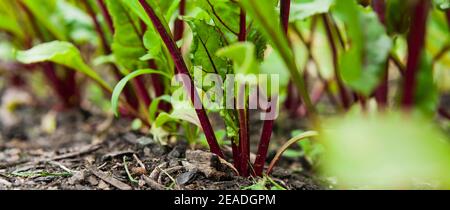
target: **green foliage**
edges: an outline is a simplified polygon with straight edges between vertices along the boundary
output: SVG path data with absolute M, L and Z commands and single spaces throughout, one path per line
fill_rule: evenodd
M 392 43 L 389 37 L 385 34 L 385 30 L 375 14 L 359 6 L 352 0 L 343 0 L 337 2 L 335 11 L 338 16 L 345 24 L 347 29 L 348 41 L 350 45 L 350 49 L 343 53 L 340 60 L 340 73 L 345 83 L 359 93 L 369 96 L 378 85 L 384 73 L 387 58 L 391 49 Z
M 148 114 L 149 112 L 149 118 L 150 122 L 154 122 L 156 120 L 157 114 L 159 107 L 162 102 L 171 103 L 171 97 L 168 95 L 164 95 L 159 97 L 153 100 L 149 107 Z
M 291 12 L 290 21 L 295 21 L 304 20 L 306 19 L 314 16 L 320 14 L 328 13 L 335 0 L 295 0 L 291 6 Z
M 324 149 L 323 145 L 313 139 L 306 139 L 302 141 L 297 142 L 300 149 L 289 149 L 282 155 L 285 157 L 296 158 L 303 157 L 310 163 L 314 166 L 319 163 L 320 159 L 323 154 Z M 294 136 L 298 136 L 301 134 L 305 132 L 301 130 L 295 130 L 297 131 L 293 131 L 291 136 L 296 137 Z
M 287 38 L 283 33 L 279 21 L 274 17 L 278 16 L 273 6 L 276 1 L 270 0 L 261 2 L 254 0 L 244 0 L 240 2 L 246 10 L 254 19 L 258 23 L 260 27 L 261 31 L 263 31 L 266 37 L 270 42 L 273 46 L 272 47 L 280 53 L 286 63 L 287 63 L 288 67 L 296 69 L 293 57 L 294 57 L 293 53 L 289 46 Z
M 146 62 L 140 60 L 140 58 L 146 54 L 146 50 L 143 43 L 142 38 L 144 32 L 139 23 L 139 19 L 134 14 L 129 11 L 128 7 L 124 6 L 124 1 L 110 0 L 105 0 L 106 4 L 111 15 L 113 20 L 115 30 L 112 47 L 113 52 L 117 63 L 128 71 L 147 67 Z
M 52 62 L 68 67 L 73 70 L 78 71 L 84 74 L 92 79 L 105 89 L 111 90 L 110 86 L 90 67 L 84 62 L 82 58 L 79 50 L 72 44 L 68 42 L 56 41 L 42 44 L 36 46 L 31 49 L 24 51 L 18 51 L 16 54 L 16 59 L 21 62 L 26 64 L 30 64 L 44 62 L 48 61 Z
M 153 28 L 153 24 L 152 24 L 150 19 L 143 8 L 137 0 L 133 1 L 124 0 L 120 0 L 124 5 L 128 6 L 132 13 L 138 16 L 149 28 Z M 163 14 L 164 12 L 160 6 L 161 6 L 161 2 L 165 2 L 165 0 L 162 1 L 158 0 L 156 1 L 150 0 L 145 1 L 153 8 L 156 10 L 157 15 L 161 21 L 162 21 L 163 25 L 167 31 L 170 31 L 170 27 L 169 27 L 166 19 Z M 170 2 L 169 0 L 166 2 Z
M 57 24 L 65 21 L 62 16 L 56 15 L 57 6 L 58 2 L 57 0 L 24 0 L 22 1 L 31 12 L 38 21 L 57 39 L 62 41 L 66 41 L 68 40 L 66 28 L 65 29 L 64 24 Z M 48 14 L 53 15 L 53 18 L 48 18 Z
M 450 2 L 447 0 L 435 0 L 433 1 L 437 8 L 438 8 L 443 11 L 450 9 Z
M 237 38 L 236 36 L 239 32 L 239 27 L 240 21 L 239 23 L 240 10 L 239 5 L 229 0 L 195 0 L 198 7 L 207 12 L 207 13 L 212 21 L 219 29 L 225 36 L 229 40 L 236 40 Z
M 376 10 L 366 1 L 344 0 L 292 0 L 288 6 L 277 0 L 186 0 L 185 10 L 180 9 L 180 0 L 116 0 L 90 1 L 86 4 L 71 0 L 30 0 L 12 1 L 0 0 L 0 72 L 5 84 L 14 83 L 13 78 L 23 77 L 34 82 L 36 78 L 28 79 L 28 69 L 43 70 L 62 101 L 64 92 L 82 96 L 78 104 L 92 104 L 117 114 L 124 112 L 133 119 L 130 123 L 132 130 L 149 131 L 156 143 L 169 144 L 171 138 L 186 139 L 191 146 L 232 145 L 236 168 L 243 175 L 251 171 L 240 165 L 249 161 L 246 149 L 246 125 L 254 127 L 254 111 L 227 109 L 219 110 L 203 102 L 204 108 L 194 109 L 190 100 L 173 101 L 171 96 L 177 89 L 167 84 L 177 70 L 191 74 L 194 83 L 198 85 L 207 73 L 216 73 L 225 79 L 226 74 L 244 74 L 235 81 L 233 98 L 223 98 L 221 104 L 232 100 L 236 104 L 241 102 L 236 93 L 244 93 L 246 103 L 253 95 L 241 85 L 257 74 L 274 74 L 279 76 L 281 89 L 269 94 L 286 101 L 285 106 L 276 107 L 283 115 L 294 119 L 294 129 L 319 130 L 319 139 L 316 132 L 293 133 L 295 137 L 276 146 L 278 151 L 269 168 L 269 173 L 282 155 L 306 158 L 314 167 L 320 166 L 324 176 L 337 179 L 337 188 L 427 188 L 450 188 L 448 167 L 450 155 L 447 136 L 432 125 L 443 120 L 436 113 L 446 117 L 445 96 L 449 90 L 450 42 L 448 16 L 449 0 L 434 0 L 424 34 L 408 33 L 423 24 L 412 23 L 418 1 L 388 0 L 383 11 Z M 248 166 L 263 169 L 268 148 L 274 149 L 268 138 L 275 127 L 269 119 L 264 123 L 258 160 Z M 245 189 L 284 189 L 268 177 L 263 177 Z M 403 90 L 414 90 L 413 107 L 404 107 L 400 115 L 397 111 Z M 284 10 L 290 6 L 289 30 L 284 32 L 280 11 Z M 200 97 L 216 98 L 211 87 L 197 87 Z M 410 50 L 422 52 L 418 67 L 408 59 Z M 425 47 L 417 46 L 408 39 L 426 38 Z M 86 76 L 96 82 L 85 86 L 80 75 Z M 251 87 L 266 87 L 258 79 L 251 81 Z M 181 40 L 171 40 L 175 31 L 184 33 Z M 345 114 L 345 118 L 329 120 L 331 114 Z M 222 84 L 218 89 L 228 91 L 234 84 Z M 110 16 L 115 30 L 109 30 Z M 75 70 L 78 74 L 63 72 L 66 69 Z M 383 102 L 379 94 L 385 94 L 387 101 Z M 178 21 L 183 21 L 186 27 L 179 27 Z M 106 11 L 102 11 L 102 1 L 106 6 Z M 383 85 L 386 81 L 388 88 L 386 93 Z M 274 125 L 284 125 L 278 119 Z M 405 75 L 414 80 L 406 82 Z M 110 94 L 105 101 L 105 93 Z
M 123 63 L 119 62 L 119 64 L 127 68 L 127 70 L 138 69 L 135 67 L 144 67 L 148 65 L 148 60 L 152 59 L 157 63 L 160 70 L 167 72 L 171 72 L 174 67 L 172 62 L 163 44 L 161 39 L 154 28 L 153 25 L 138 1 L 132 1 L 120 0 L 119 3 L 112 1 L 118 7 L 121 5 L 119 17 L 117 17 L 115 22 L 121 22 L 126 26 L 120 26 L 123 30 L 123 32 L 117 32 L 115 36 L 115 48 L 113 44 L 113 50 L 116 55 L 116 58 L 123 61 Z M 166 14 L 170 17 L 173 9 L 177 5 L 178 0 L 176 1 L 146 1 L 156 9 L 157 14 L 168 32 L 170 28 L 163 15 L 164 11 L 160 5 L 161 2 L 167 2 L 161 4 L 163 7 L 166 3 L 173 2 L 173 4 L 168 8 L 169 10 Z M 144 22 L 147 28 L 145 32 L 141 26 L 140 21 Z M 126 15 L 125 19 L 120 17 Z M 134 66 L 130 66 L 130 62 L 132 65 L 134 61 Z M 132 62 L 128 60 L 132 58 Z
M 193 41 L 190 54 L 191 56 L 192 65 L 196 66 L 200 66 L 205 72 L 218 74 L 224 77 L 229 71 L 229 65 L 227 60 L 216 55 L 216 52 L 220 49 L 226 46 L 226 41 L 220 32 L 219 29 L 206 23 L 205 21 L 192 19 L 186 19 L 186 21 L 190 26 L 193 33 Z
M 0 21 L 0 29 L 10 32 L 21 38 L 24 36 L 23 31 L 20 26 L 19 24 L 14 17 L 11 17 L 6 15 L 0 14 L 0 19 L 3 21 Z
M 387 8 L 386 12 L 387 12 L 386 16 L 387 20 L 387 27 L 389 34 L 403 34 L 407 32 L 409 28 L 409 26 L 411 19 L 411 4 L 409 1 L 407 2 L 400 0 L 391 0 L 387 1 Z
M 439 95 L 436 85 L 434 81 L 433 74 L 431 59 L 428 55 L 424 53 L 421 58 L 420 63 L 419 72 L 417 76 L 417 89 L 415 94 L 415 98 L 417 105 L 418 109 L 423 113 L 427 115 L 432 117 L 436 111 L 437 107 L 438 107 Z
M 265 176 L 259 180 L 255 181 L 257 183 L 253 183 L 255 184 L 243 188 L 243 190 L 260 190 L 258 191 L 265 190 L 285 190 L 287 189 L 283 187 L 272 179 L 269 177 Z
M 224 48 L 217 52 L 217 55 L 231 59 L 234 63 L 234 73 L 238 74 L 251 75 L 256 75 L 259 71 L 258 63 L 255 57 L 255 45 L 249 42 L 243 43 L 237 43 Z
M 119 106 L 119 102 L 120 96 L 123 90 L 129 81 L 137 77 L 142 75 L 153 74 L 158 74 L 170 79 L 170 76 L 160 71 L 151 69 L 143 69 L 141 70 L 137 70 L 130 73 L 121 80 L 115 87 L 112 93 L 111 102 L 114 113 L 115 113 L 117 117 L 119 114 L 118 110 Z
M 313 113 L 316 111 L 312 104 L 308 93 L 306 89 L 305 82 L 299 72 L 296 62 L 294 53 L 290 46 L 289 42 L 286 35 L 282 33 L 282 28 L 279 21 L 273 17 L 277 16 L 274 7 L 278 1 L 270 0 L 264 2 L 253 0 L 244 0 L 240 2 L 243 8 L 253 17 L 254 21 L 258 23 L 260 29 L 274 49 L 278 52 L 286 65 L 292 78 L 292 81 L 296 84 L 298 92 L 299 92 L 306 105 L 308 110 Z
M 407 116 L 401 113 L 387 113 L 370 115 L 352 114 L 325 122 L 320 139 L 325 146 L 324 161 L 322 168 L 323 175 L 327 177 L 333 177 L 337 179 L 337 187 L 343 189 L 448 189 L 450 185 L 449 179 L 450 173 L 450 149 L 449 138 L 433 125 L 430 121 L 419 116 Z

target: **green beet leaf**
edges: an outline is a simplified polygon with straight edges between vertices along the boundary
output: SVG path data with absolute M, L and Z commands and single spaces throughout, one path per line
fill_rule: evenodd
M 315 15 L 322 14 L 329 12 L 330 9 L 334 2 L 334 0 L 297 0 L 292 3 L 291 8 L 290 21 L 295 21 L 304 20 L 311 17 Z
M 139 76 L 149 74 L 156 74 L 164 76 L 169 79 L 171 78 L 170 76 L 160 71 L 151 69 L 144 69 L 140 70 L 137 70 L 130 73 L 121 80 L 115 87 L 111 98 L 111 102 L 112 108 L 116 116 L 120 115 L 119 114 L 118 110 L 119 106 L 119 100 L 120 96 L 126 85 L 129 81 Z
M 218 50 L 226 46 L 226 41 L 220 32 L 217 27 L 210 25 L 205 22 L 201 20 L 189 19 L 185 19 L 193 32 L 194 39 L 191 48 L 191 59 L 192 65 L 201 67 L 204 71 L 210 73 L 215 73 L 224 76 L 229 72 L 229 66 L 227 59 L 217 56 L 216 53 Z
M 384 28 L 378 19 L 375 13 L 369 11 L 361 7 L 351 0 L 341 0 L 336 5 L 336 13 L 348 29 L 347 33 L 348 37 L 348 41 L 350 48 L 343 53 L 340 58 L 340 73 L 345 83 L 357 92 L 369 96 L 379 84 L 384 72 L 384 68 L 390 51 L 392 47 L 392 41 L 386 34 Z
M 27 64 L 37 63 L 44 62 L 53 62 L 67 67 L 73 70 L 79 71 L 89 77 L 95 81 L 104 88 L 108 90 L 111 90 L 110 86 L 92 69 L 84 62 L 78 49 L 72 44 L 68 42 L 58 41 L 54 41 L 52 42 L 46 43 L 38 45 L 26 51 L 18 51 L 16 54 L 16 59 L 20 62 Z

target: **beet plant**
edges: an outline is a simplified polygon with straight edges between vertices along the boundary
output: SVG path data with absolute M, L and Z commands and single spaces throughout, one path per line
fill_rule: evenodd
M 72 1 L 52 0 L 48 5 L 36 0 L 20 0 L 15 2 L 0 1 L 0 16 L 3 20 L 0 28 L 16 50 L 11 61 L 25 69 L 40 69 L 65 106 L 80 106 L 82 99 L 82 78 L 87 78 L 104 92 L 104 98 L 110 101 L 114 114 L 140 120 L 153 138 L 163 144 L 167 144 L 170 138 L 182 136 L 193 147 L 203 144 L 208 146 L 211 152 L 223 159 L 232 161 L 239 175 L 246 177 L 270 174 L 277 162 L 290 147 L 302 141 L 309 141 L 318 146 L 321 132 L 326 132 L 328 115 L 340 116 L 357 113 L 365 116 L 380 115 L 398 110 L 407 116 L 419 115 L 429 119 L 449 119 L 448 108 L 440 99 L 448 96 L 449 38 L 449 5 L 446 1 L 414 0 L 409 1 L 393 0 L 358 1 L 354 0 L 93 0 Z M 279 118 L 292 122 L 296 128 L 310 131 L 302 132 L 275 149 L 272 140 L 279 124 L 284 124 Z M 251 134 L 256 122 L 260 122 L 257 139 Z M 269 164 L 267 159 L 272 149 L 277 151 Z M 179 92 L 188 97 L 178 101 L 174 100 Z M 16 7 L 20 14 L 8 13 L 10 7 Z M 83 48 L 94 46 L 95 52 L 86 52 Z M 51 13 L 55 18 L 45 18 Z

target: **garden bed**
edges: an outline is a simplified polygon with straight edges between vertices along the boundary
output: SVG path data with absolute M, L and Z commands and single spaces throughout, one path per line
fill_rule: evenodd
M 94 189 L 105 190 L 120 190 L 139 189 L 143 190 L 160 189 L 176 189 L 197 190 L 206 189 L 229 190 L 237 190 L 255 186 L 261 183 L 261 178 L 244 178 L 239 176 L 230 168 L 231 164 L 222 164 L 217 157 L 203 149 L 195 149 L 187 148 L 186 143 L 182 141 L 164 146 L 152 142 L 152 138 L 129 128 L 130 123 L 126 120 L 117 120 L 110 117 L 92 115 L 85 111 L 75 111 L 60 113 L 57 117 L 58 128 L 51 134 L 45 134 L 41 129 L 41 118 L 47 114 L 44 109 L 26 108 L 21 108 L 18 114 L 22 118 L 16 129 L 2 130 L 0 145 L 0 189 L 33 189 L 90 190 Z M 308 171 L 301 171 L 301 159 L 282 159 L 279 168 L 275 169 L 272 175 L 273 180 L 285 189 L 300 190 L 310 190 L 323 189 Z M 130 174 L 135 180 L 131 181 L 125 168 L 124 159 Z M 205 166 L 210 166 L 210 171 L 202 171 Z M 269 181 L 267 187 L 274 186 Z
M 147 189 L 162 190 L 181 189 L 192 190 L 209 189 L 298 190 L 337 189 L 450 189 L 450 108 L 449 104 L 450 82 L 450 5 L 447 0 L 263 0 L 28 0 L 0 1 L 0 189 L 93 189 L 116 190 Z

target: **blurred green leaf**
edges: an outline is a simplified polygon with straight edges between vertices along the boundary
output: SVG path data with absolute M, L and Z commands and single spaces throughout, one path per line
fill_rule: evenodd
M 136 131 L 142 128 L 143 124 L 143 122 L 139 119 L 134 119 L 131 125 L 131 129 L 135 131 Z
M 7 42 L 0 42 L 0 61 L 4 61 L 3 62 L 7 61 L 11 61 L 15 59 L 14 54 L 14 47 L 11 43 Z
M 80 8 L 71 2 L 64 0 L 57 0 L 56 8 L 54 16 L 60 17 L 63 21 L 64 19 L 63 24 L 57 22 L 54 24 L 64 25 L 66 32 L 66 36 L 76 43 L 81 43 L 88 42 L 94 40 L 98 38 L 93 25 L 92 19 Z
M 65 27 L 64 21 L 64 17 L 57 15 L 57 8 L 58 0 L 21 0 L 31 12 L 36 19 L 57 39 L 61 41 L 68 41 L 67 32 Z
M 311 17 L 315 15 L 322 14 L 329 12 L 330 9 L 334 2 L 334 0 L 297 0 L 292 3 L 291 8 L 290 21 L 297 21 L 304 20 Z
M 386 12 L 386 17 L 387 23 L 388 33 L 393 35 L 398 34 L 404 34 L 408 31 L 411 20 L 411 16 L 412 12 L 411 9 L 411 5 L 413 1 L 395 0 L 388 0 L 390 1 L 386 1 L 387 5 Z
M 227 136 L 226 130 L 220 129 L 221 130 L 217 130 L 214 132 L 219 145 L 221 146 L 226 144 L 228 143 L 229 145 L 230 141 L 225 141 Z M 199 139 L 200 144 L 206 148 L 210 147 L 209 146 L 206 137 L 204 133 L 201 133 Z
M 225 57 L 232 60 L 234 64 L 234 73 L 239 74 L 250 75 L 259 73 L 259 65 L 256 59 L 255 55 L 255 44 L 248 42 L 239 42 L 226 47 L 221 49 L 216 54 L 221 57 Z
M 253 0 L 242 0 L 240 3 L 259 25 L 261 30 L 265 35 L 265 36 L 270 42 L 275 50 L 278 51 L 281 56 L 290 68 L 296 69 L 295 61 L 293 53 L 290 48 L 289 43 L 286 36 L 283 34 L 281 26 L 277 18 L 273 18 L 278 16 L 275 7 L 278 1 L 272 0 L 261 1 Z
M 433 75 L 433 68 L 432 64 L 431 57 L 424 53 L 423 54 L 420 63 L 419 70 L 417 76 L 417 89 L 415 92 L 415 101 L 418 108 L 421 112 L 426 114 L 427 116 L 434 117 L 438 107 L 439 103 L 439 94 Z
M 20 38 L 24 38 L 24 34 L 21 27 L 15 18 L 0 13 L 0 30 L 4 30 L 12 33 Z
M 120 96 L 123 90 L 129 81 L 139 76 L 149 74 L 158 74 L 170 79 L 170 76 L 158 70 L 148 69 L 144 69 L 140 70 L 137 70 L 132 72 L 124 77 L 115 87 L 112 94 L 111 100 L 111 104 L 114 112 L 117 117 L 119 114 L 118 110 L 119 106 L 119 102 Z
M 89 77 L 95 81 L 105 89 L 110 90 L 110 86 L 92 69 L 84 62 L 80 53 L 78 49 L 72 44 L 68 42 L 58 41 L 54 41 L 35 46 L 31 49 L 24 51 L 18 51 L 16 54 L 16 59 L 20 62 L 27 64 L 38 63 L 50 61 L 67 67 L 73 70 L 79 71 Z
M 344 189 L 450 189 L 450 149 L 449 138 L 434 126 L 433 122 L 416 115 L 406 115 L 402 113 L 392 113 L 369 115 L 359 113 L 325 121 L 319 138 L 325 147 L 324 160 L 321 170 L 323 176 L 337 178 L 337 188 Z
M 356 91 L 368 97 L 378 85 L 383 75 L 388 56 L 392 46 L 392 41 L 386 34 L 383 26 L 380 22 L 376 14 L 361 7 L 353 0 L 341 0 L 336 3 L 336 15 L 345 23 L 347 30 L 348 40 L 351 44 L 350 48 L 341 55 L 340 60 L 340 73 L 345 83 Z
M 450 1 L 448 0 L 434 0 L 434 4 L 438 7 L 437 8 L 444 11 L 450 9 Z

